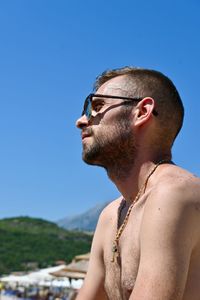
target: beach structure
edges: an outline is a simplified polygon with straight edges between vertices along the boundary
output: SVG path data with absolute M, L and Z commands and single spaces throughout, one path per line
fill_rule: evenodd
M 21 275 L 13 275 L 5 276 L 0 278 L 0 282 L 7 284 L 12 287 L 21 286 L 27 287 L 29 286 L 54 287 L 79 289 L 82 286 L 84 278 L 85 278 L 88 267 L 90 253 L 81 255 L 75 256 L 71 263 L 67 265 L 63 264 L 61 265 L 48 268 L 41 269 L 37 271 L 31 272 L 27 274 Z
M 50 273 L 53 276 L 63 278 L 69 278 L 70 282 L 73 279 L 78 279 L 83 281 L 86 275 L 88 268 L 90 253 L 85 254 L 76 256 L 75 256 L 72 262 L 63 268 L 57 271 Z

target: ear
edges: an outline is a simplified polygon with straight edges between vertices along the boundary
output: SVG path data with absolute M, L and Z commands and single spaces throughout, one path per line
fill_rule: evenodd
M 139 127 L 146 123 L 152 116 L 153 111 L 155 107 L 155 102 L 153 98 L 149 97 L 145 97 L 138 103 L 134 111 L 135 122 L 135 126 Z

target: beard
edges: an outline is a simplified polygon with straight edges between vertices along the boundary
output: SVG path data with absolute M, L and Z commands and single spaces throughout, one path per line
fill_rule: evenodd
M 102 126 L 96 134 L 92 129 L 93 128 L 87 129 L 90 131 L 92 140 L 91 144 L 85 144 L 83 150 L 82 157 L 85 162 L 90 165 L 96 165 L 105 168 L 109 176 L 117 178 L 121 180 L 125 179 L 131 171 L 135 161 L 136 157 L 137 149 L 133 132 L 131 128 L 131 110 L 127 108 L 122 110 L 119 115 L 115 119 L 114 124 L 110 125 L 101 123 Z

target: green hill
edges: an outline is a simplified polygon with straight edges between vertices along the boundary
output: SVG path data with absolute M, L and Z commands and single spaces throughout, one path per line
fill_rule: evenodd
M 67 263 L 71 261 L 74 256 L 80 254 L 85 253 L 90 251 L 92 236 L 81 232 L 72 231 L 68 231 L 59 227 L 54 223 L 40 219 L 38 219 L 27 217 L 18 217 L 14 218 L 9 218 L 0 220 L 0 275 L 9 273 L 15 271 L 27 271 L 33 263 L 37 264 L 40 268 L 49 266 L 55 264 L 55 261 L 59 260 L 63 260 Z

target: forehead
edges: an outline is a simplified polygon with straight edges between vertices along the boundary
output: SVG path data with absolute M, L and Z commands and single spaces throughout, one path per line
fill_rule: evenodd
M 96 92 L 98 94 L 103 94 L 121 96 L 127 96 L 128 88 L 128 83 L 127 76 L 123 75 L 119 76 L 118 76 L 109 80 L 100 86 Z

